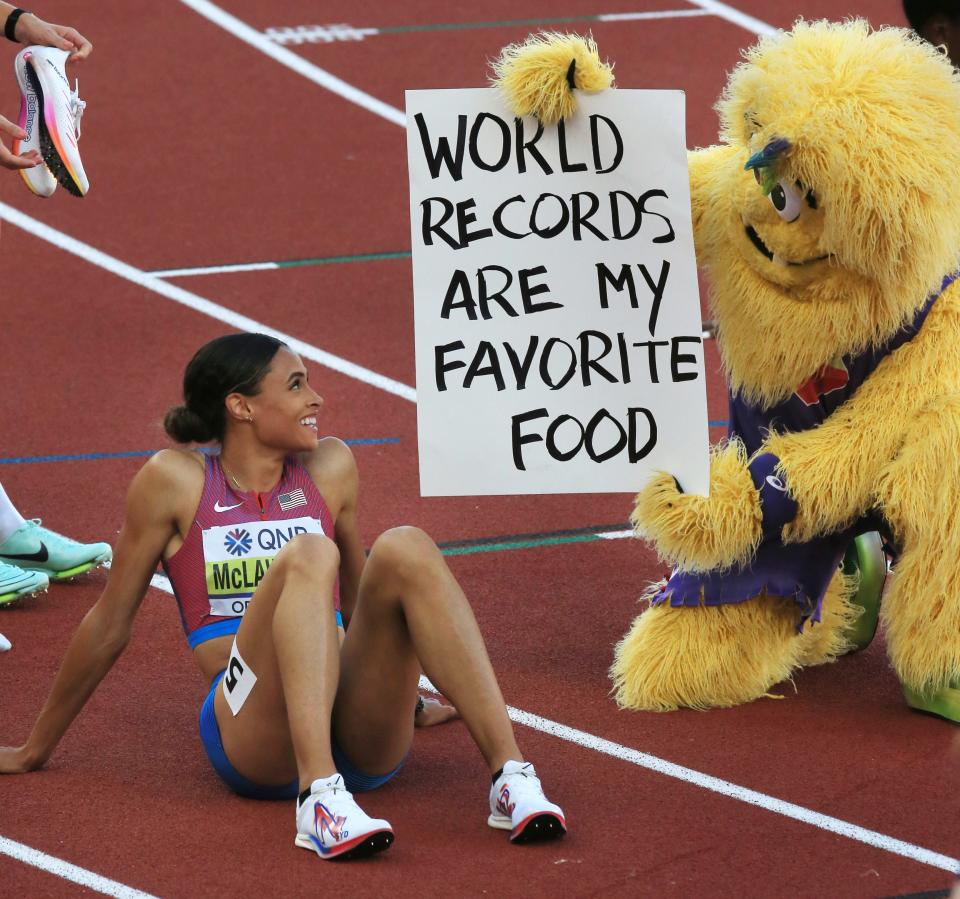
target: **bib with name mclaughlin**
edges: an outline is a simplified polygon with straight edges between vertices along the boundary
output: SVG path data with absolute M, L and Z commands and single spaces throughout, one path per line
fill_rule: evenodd
M 270 492 L 258 494 L 242 492 L 232 489 L 216 455 L 205 459 L 204 489 L 192 524 L 180 548 L 163 563 L 174 591 L 189 644 L 193 648 L 209 639 L 236 632 L 252 596 L 283 547 L 302 534 L 316 534 L 335 539 L 334 523 L 326 503 L 303 464 L 293 455 L 285 461 L 281 478 Z M 334 610 L 340 610 L 339 578 L 334 586 Z
M 302 517 L 284 521 L 261 521 L 203 529 L 202 536 L 206 585 L 210 603 L 210 614 L 216 616 L 242 616 L 249 601 L 279 550 L 296 535 L 308 533 L 324 534 L 321 522 L 313 518 Z

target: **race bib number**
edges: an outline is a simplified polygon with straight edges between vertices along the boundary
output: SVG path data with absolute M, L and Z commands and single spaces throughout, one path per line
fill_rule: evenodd
M 234 717 L 239 713 L 253 688 L 257 680 L 257 676 L 241 656 L 235 639 L 232 648 L 230 659 L 222 681 L 223 693 Z
M 204 530 L 202 536 L 207 591 L 210 601 L 210 615 L 237 617 L 243 615 L 254 591 L 263 578 L 276 555 L 285 544 L 298 535 L 306 533 L 324 534 L 320 521 L 309 517 L 280 521 L 261 521 L 215 527 Z

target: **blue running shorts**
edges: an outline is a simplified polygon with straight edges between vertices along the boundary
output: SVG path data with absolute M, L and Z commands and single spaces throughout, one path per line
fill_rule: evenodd
M 298 779 L 286 785 L 267 786 L 256 784 L 237 772 L 225 754 L 218 725 L 215 717 L 214 700 L 216 690 L 226 670 L 215 676 L 199 714 L 199 728 L 201 740 L 210 762 L 223 781 L 236 793 L 247 798 L 271 800 L 276 799 L 296 799 L 300 793 Z M 331 750 L 336 770 L 343 776 L 346 788 L 351 792 L 363 792 L 375 789 L 390 780 L 403 766 L 404 762 L 385 775 L 369 775 L 355 768 L 333 739 Z

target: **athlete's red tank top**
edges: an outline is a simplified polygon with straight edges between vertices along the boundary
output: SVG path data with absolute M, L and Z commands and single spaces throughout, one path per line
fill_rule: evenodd
M 232 489 L 216 454 L 205 457 L 205 476 L 203 492 L 189 533 L 177 553 L 162 562 L 178 604 L 184 629 L 191 649 L 212 638 L 237 632 L 250 598 L 275 556 L 286 542 L 301 533 L 320 533 L 334 539 L 333 521 L 327 505 L 306 469 L 295 456 L 286 458 L 280 482 L 267 494 L 246 494 Z M 340 612 L 339 578 L 335 584 L 334 608 Z

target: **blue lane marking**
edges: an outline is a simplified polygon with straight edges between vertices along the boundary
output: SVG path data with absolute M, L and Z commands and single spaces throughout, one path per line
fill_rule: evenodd
M 71 455 L 59 455 L 24 457 L 13 457 L 0 459 L 0 464 L 9 464 L 32 463 L 106 459 L 111 458 L 124 458 L 148 456 L 153 455 L 157 450 L 136 451 L 111 453 L 94 453 Z
M 15 464 L 94 460 L 141 457 L 151 456 L 159 450 L 152 449 L 150 450 L 104 453 L 88 453 L 82 454 L 0 458 L 0 464 Z M 348 439 L 343 442 L 353 446 L 360 446 L 380 444 L 395 444 L 400 442 L 400 438 L 396 437 L 380 438 Z M 203 449 L 202 452 L 213 452 L 213 450 Z
M 728 427 L 728 420 L 713 420 L 708 422 L 709 427 Z

